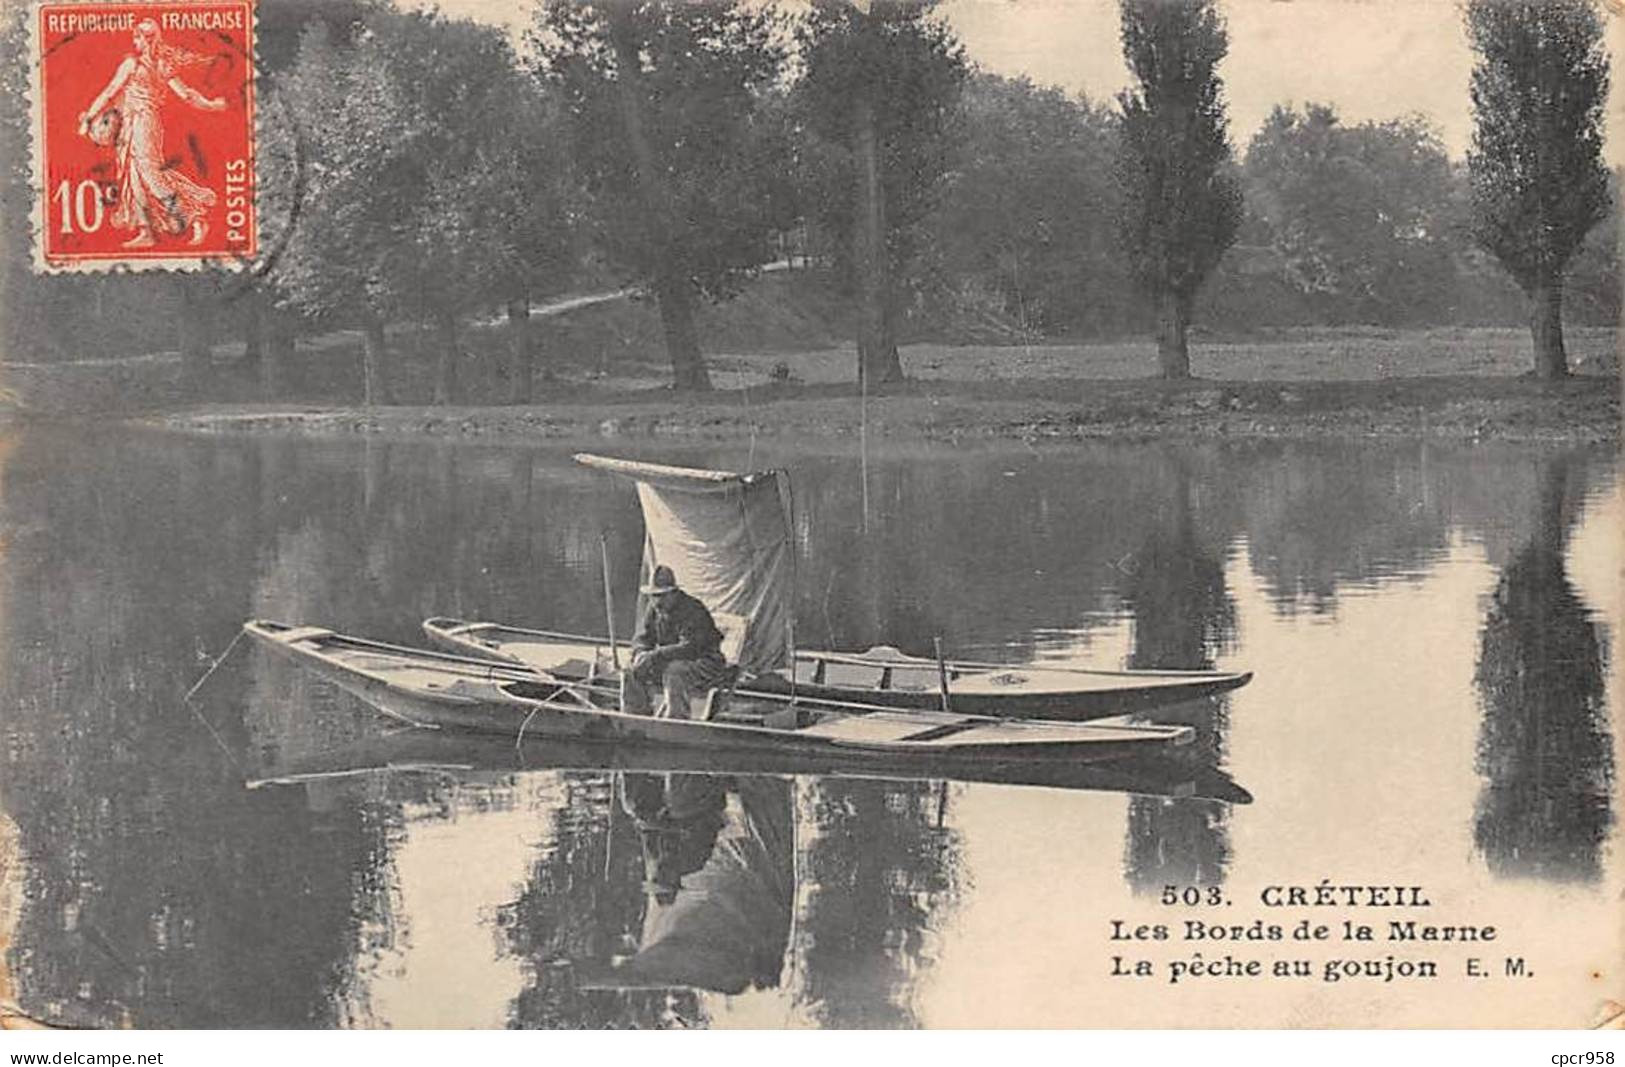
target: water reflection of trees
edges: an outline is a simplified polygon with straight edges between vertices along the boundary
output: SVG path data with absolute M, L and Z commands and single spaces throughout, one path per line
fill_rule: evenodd
M 1198 511 L 1198 478 L 1183 457 L 1164 455 L 1158 465 L 1166 490 L 1139 551 L 1124 561 L 1123 595 L 1134 617 L 1130 668 L 1211 669 L 1220 653 L 1235 645 L 1236 607 L 1226 588 L 1222 563 L 1223 537 L 1205 533 Z M 1132 797 L 1129 804 L 1124 875 L 1138 892 L 1156 892 L 1165 884 L 1210 885 L 1222 883 L 1230 860 L 1229 806 L 1216 801 Z M 1223 761 L 1229 697 L 1222 696 L 1188 703 L 1176 709 L 1158 710 L 1157 721 L 1191 725 L 1196 731 L 1196 742 L 1173 753 L 1173 758 L 1206 768 L 1217 768 Z
M 347 738 L 354 709 L 239 649 L 200 691 L 195 716 L 179 699 L 251 613 L 415 641 L 420 616 L 459 608 L 499 617 L 599 629 L 597 530 L 622 520 L 632 501 L 606 500 L 597 484 L 553 480 L 553 468 L 530 452 L 275 441 L 199 442 L 153 435 L 102 439 L 31 430 L 8 458 L 0 513 L 9 536 L 0 596 L 7 615 L 0 688 L 6 744 L 0 747 L 0 801 L 15 822 L 24 856 L 24 901 L 13 939 L 16 986 L 25 1007 L 74 1024 L 159 1026 L 300 1026 L 342 1024 L 355 1006 L 357 945 L 388 935 L 390 803 L 364 792 L 324 791 L 316 804 L 294 790 L 244 790 L 243 781 L 263 762 Z M 623 584 L 635 583 L 636 542 L 629 538 Z
M 817 779 L 808 782 L 798 806 L 806 840 L 800 853 L 802 907 L 797 931 L 797 1001 L 821 1026 L 843 1028 L 893 1028 L 919 1025 L 910 999 L 916 981 L 932 960 L 932 933 L 959 898 L 960 843 L 958 833 L 939 824 L 943 795 L 933 784 Z
M 1531 537 L 1503 569 L 1485 614 L 1475 678 L 1483 709 L 1476 767 L 1485 780 L 1477 805 L 1474 840 L 1495 873 L 1563 881 L 1595 882 L 1601 875 L 1601 847 L 1611 827 L 1614 774 L 1611 737 L 1604 700 L 1604 652 L 1598 630 L 1568 579 L 1563 558 L 1577 479 L 1572 456 L 1548 459 L 1541 472 Z
M 1252 569 L 1265 579 L 1277 604 L 1288 611 L 1303 607 L 1317 613 L 1331 610 L 1341 589 L 1350 583 L 1363 584 L 1388 574 L 1407 574 L 1423 570 L 1444 549 L 1449 537 L 1450 503 L 1458 489 L 1451 474 L 1459 467 L 1431 446 L 1346 448 L 1304 444 L 1258 446 L 1247 466 L 1247 537 Z
M 1012 658 L 1031 651 L 1035 628 L 1083 629 L 1114 612 L 1113 581 L 1121 562 L 1142 548 L 1148 517 L 1162 499 L 1161 476 L 1136 452 L 1119 449 L 1091 449 L 1056 457 L 990 456 L 975 462 L 939 459 L 875 462 L 870 469 L 870 518 L 866 528 L 855 519 L 863 505 L 856 461 L 808 463 L 796 486 L 802 552 L 798 611 L 802 644 L 856 647 L 885 642 L 929 655 L 933 636 L 942 636 L 949 651 L 999 645 Z M 1227 497 L 1210 502 L 1210 519 L 1234 526 Z
M 346 983 L 348 947 L 358 926 L 350 895 L 352 866 L 375 831 L 352 811 L 312 811 L 294 794 L 244 791 L 240 771 L 245 735 L 238 708 L 220 694 L 241 683 L 240 663 L 227 664 L 198 705 L 208 730 L 180 704 L 180 697 L 202 670 L 210 637 L 231 634 L 248 609 L 242 574 L 255 553 L 257 510 L 245 495 L 255 476 L 238 451 L 193 448 L 152 438 L 106 452 L 95 465 L 51 435 L 32 436 L 11 462 L 0 512 L 17 537 L 6 556 L 4 600 L 8 616 L 0 701 L 7 709 L 0 798 L 15 822 L 24 856 L 24 904 L 12 944 L 19 998 L 29 1011 L 73 1025 L 203 1026 L 326 1026 L 338 1021 L 334 991 Z

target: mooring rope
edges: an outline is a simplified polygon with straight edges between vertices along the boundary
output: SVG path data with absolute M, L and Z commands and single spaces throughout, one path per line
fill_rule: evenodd
M 527 715 L 522 722 L 517 735 L 515 744 L 516 752 L 523 754 L 523 742 L 525 731 L 531 721 L 540 710 L 542 710 L 542 705 L 538 703 Z
M 240 629 L 225 650 L 211 665 L 199 679 L 187 692 L 183 698 L 183 703 L 189 703 L 193 696 L 232 652 L 242 637 L 245 631 Z
M 239 771 L 243 770 L 242 765 L 215 728 L 192 703 L 192 698 L 232 653 L 245 632 L 239 629 L 236 635 L 228 645 L 225 651 L 217 658 L 193 686 L 185 694 L 182 703 L 204 727 L 233 766 Z

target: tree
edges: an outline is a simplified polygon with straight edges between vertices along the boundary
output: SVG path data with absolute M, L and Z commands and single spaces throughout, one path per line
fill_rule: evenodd
M 1124 199 L 1121 233 L 1132 271 L 1156 306 L 1159 361 L 1164 378 L 1190 377 L 1186 334 L 1195 295 L 1236 236 L 1242 216 L 1241 192 L 1232 170 L 1222 86 L 1216 67 L 1228 50 L 1228 36 L 1214 0 L 1120 0 L 1123 51 L 1137 86 L 1118 95 L 1122 112 L 1119 166 Z
M 1117 196 L 1111 168 L 1117 137 L 1114 117 L 1104 108 L 1028 82 L 979 73 L 968 80 L 963 93 L 962 139 L 953 153 L 953 166 L 929 226 L 929 238 L 945 274 L 960 287 L 994 294 L 1002 311 L 1030 331 L 1048 333 L 1080 329 L 1104 332 L 1124 325 L 1133 300 L 1122 277 L 1112 232 L 1117 215 Z
M 390 132 L 405 127 L 407 119 L 393 93 L 379 57 L 341 51 L 321 24 L 312 24 L 303 35 L 296 64 L 281 80 L 277 103 L 294 127 L 268 126 L 266 156 L 286 163 L 266 172 L 264 197 L 276 216 L 294 220 L 291 237 L 276 266 L 276 278 L 300 312 L 352 321 L 363 333 L 363 401 L 368 404 L 387 402 L 385 323 L 397 306 L 390 270 L 402 203 L 415 196 L 416 166 L 392 173 Z
M 1468 158 L 1475 240 L 1498 259 L 1528 297 L 1536 376 L 1550 380 L 1568 375 L 1561 320 L 1564 275 L 1572 255 L 1608 210 L 1607 174 L 1601 160 L 1602 123 L 1608 87 L 1608 55 L 1603 46 L 1601 21 L 1591 0 L 1470 0 L 1466 10 L 1468 36 L 1478 58 L 1470 84 L 1476 128 Z
M 860 381 L 873 385 L 902 379 L 896 336 L 903 282 L 920 246 L 922 224 L 934 206 L 948 167 L 961 86 L 967 74 L 963 53 L 946 25 L 929 17 L 934 0 L 874 0 L 862 7 L 842 0 L 815 0 L 798 33 L 805 73 L 798 90 L 809 128 L 822 142 L 811 150 L 822 155 L 826 180 L 812 210 L 836 239 L 839 262 L 860 304 L 858 343 Z
M 415 254 L 397 266 L 403 295 L 435 324 L 434 400 L 439 404 L 461 399 L 458 321 L 498 297 L 506 302 L 526 295 L 537 232 L 547 233 L 547 224 L 538 217 L 562 212 L 545 171 L 554 169 L 536 158 L 534 136 L 545 135 L 535 83 L 521 75 L 505 36 L 496 28 L 459 20 L 408 18 L 388 21 L 389 32 L 378 32 L 377 42 L 388 49 L 388 66 L 395 89 L 413 123 L 398 149 L 411 154 L 420 169 L 420 198 L 400 204 L 403 216 L 397 239 Z M 531 166 L 538 195 L 530 196 Z
M 1310 103 L 1301 114 L 1289 106 L 1277 106 L 1249 144 L 1244 170 L 1250 204 L 1267 226 L 1269 242 L 1279 257 L 1287 284 L 1304 295 L 1320 320 L 1390 324 L 1436 320 L 1445 311 L 1451 294 L 1452 182 L 1450 163 L 1434 130 L 1420 117 L 1342 126 L 1332 106 Z
M 710 385 L 694 325 L 694 296 L 728 297 L 746 274 L 769 259 L 769 237 L 787 221 L 771 175 L 787 161 L 757 122 L 765 95 L 779 74 L 783 56 L 772 13 L 760 5 L 730 2 L 685 3 L 548 0 L 539 9 L 532 41 L 539 56 L 538 75 L 561 92 L 574 134 L 574 153 L 599 246 L 628 279 L 649 288 L 657 301 L 677 389 L 708 389 Z
M 493 150 L 489 203 L 494 212 L 487 230 L 498 229 L 508 238 L 499 245 L 498 276 L 492 280 L 492 293 L 504 300 L 509 326 L 508 399 L 523 405 L 533 400 L 535 372 L 529 327 L 531 297 L 564 289 L 579 262 L 581 248 L 580 193 L 567 155 L 558 148 L 568 140 L 567 123 L 558 100 L 528 78 L 514 87 L 515 103 L 504 115 L 492 116 L 502 134 Z
M 368 404 L 385 399 L 385 325 L 392 317 L 423 314 L 437 325 L 438 355 L 434 394 L 439 403 L 456 399 L 458 390 L 457 321 L 490 301 L 494 291 L 511 300 L 530 251 L 520 246 L 536 234 L 533 211 L 553 209 L 552 200 L 529 198 L 521 172 L 532 157 L 517 147 L 513 118 L 537 113 L 524 97 L 534 89 L 520 74 L 501 30 L 435 14 L 372 12 L 354 49 L 337 49 L 320 23 L 312 25 L 301 44 L 298 61 L 281 82 L 279 101 L 296 126 L 291 149 L 271 144 L 272 157 L 295 160 L 268 184 L 267 197 L 299 219 L 278 264 L 276 277 L 302 311 L 350 319 L 363 331 L 364 397 Z
M 262 247 L 268 250 L 262 257 L 261 265 L 242 272 L 223 288 L 222 300 L 234 313 L 244 341 L 243 367 L 259 380 L 261 393 L 267 400 L 277 397 L 285 386 L 285 371 L 294 351 L 299 318 L 286 307 L 290 302 L 264 263 L 277 258 L 283 220 L 261 217 L 259 222 Z M 256 13 L 257 92 L 261 97 L 261 126 L 263 130 L 280 75 L 296 61 L 301 37 L 310 22 L 322 23 L 330 39 L 349 47 L 364 27 L 366 14 L 379 6 L 377 0 L 277 0 L 259 6 Z M 286 118 L 271 111 L 273 122 Z

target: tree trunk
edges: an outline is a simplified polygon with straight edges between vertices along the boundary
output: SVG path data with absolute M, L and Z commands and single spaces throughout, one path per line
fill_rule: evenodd
M 861 98 L 855 106 L 856 201 L 854 247 L 859 315 L 857 340 L 860 384 L 870 388 L 880 384 L 904 380 L 893 332 L 890 293 L 891 283 L 886 246 L 885 206 L 880 177 L 880 164 L 872 106 Z
M 616 55 L 618 104 L 634 164 L 639 202 L 658 263 L 654 284 L 667 350 L 673 366 L 674 387 L 680 390 L 708 390 L 711 385 L 698 344 L 694 324 L 690 284 L 676 232 L 678 228 L 665 183 L 646 134 L 641 95 L 641 62 L 639 44 L 630 21 L 630 5 L 610 5 L 605 8 L 611 19 L 610 34 Z
M 1543 380 L 1557 380 L 1569 376 L 1564 343 L 1561 317 L 1563 290 L 1561 279 L 1537 286 L 1530 292 L 1530 324 L 1534 347 L 1534 376 Z
M 459 397 L 458 360 L 455 315 L 442 312 L 435 315 L 437 356 L 437 371 L 433 398 L 436 405 L 445 405 L 455 403 Z
M 279 398 L 286 386 L 291 363 L 295 350 L 294 327 L 286 314 L 273 309 L 268 309 L 265 318 L 265 335 L 262 355 L 259 364 L 259 382 L 262 399 L 273 400 Z
M 387 351 L 384 325 L 381 319 L 369 318 L 363 325 L 363 402 L 366 407 L 387 403 L 387 390 L 385 384 L 384 366 Z
M 708 372 L 699 348 L 694 322 L 692 296 L 688 279 L 678 270 L 664 270 L 656 285 L 656 296 L 660 311 L 665 342 L 673 366 L 674 387 L 679 390 L 703 391 L 712 388 Z
M 190 385 L 200 385 L 208 380 L 211 368 L 210 334 L 206 311 L 206 303 L 195 290 L 197 283 L 190 279 L 178 280 L 181 298 L 181 313 L 178 325 L 180 354 L 183 380 Z
M 1157 297 L 1157 336 L 1159 365 L 1161 377 L 1170 380 L 1182 380 L 1191 378 L 1187 342 L 1187 330 L 1189 310 L 1186 302 L 1173 293 L 1165 292 Z
M 510 402 L 517 405 L 527 405 L 533 402 L 533 368 L 530 355 L 529 320 L 530 308 L 528 298 L 523 296 L 507 301 L 506 310 L 509 326 L 508 342 Z

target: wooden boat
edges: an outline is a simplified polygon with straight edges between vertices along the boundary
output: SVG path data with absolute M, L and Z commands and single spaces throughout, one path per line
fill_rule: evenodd
M 1128 714 L 1215 695 L 1247 685 L 1252 674 L 1215 671 L 1094 670 L 1085 668 L 1017 666 L 967 661 L 947 661 L 949 708 L 967 714 L 1079 721 Z M 941 709 L 941 683 L 937 661 L 907 655 L 894 648 L 881 647 L 858 653 L 794 650 L 794 680 L 790 668 L 778 668 L 740 681 L 739 690 L 759 699 L 802 697 L 850 701 L 908 709 Z M 603 638 L 436 616 L 423 622 L 424 633 L 439 647 L 484 658 L 494 658 L 569 679 L 608 676 L 616 670 L 609 642 Z
M 411 649 L 338 634 L 323 628 L 250 620 L 243 630 L 261 645 L 301 665 L 386 714 L 413 725 L 595 743 L 632 743 L 729 751 L 837 755 L 850 762 L 913 762 L 943 768 L 966 764 L 1037 763 L 1108 759 L 1191 742 L 1193 730 L 1180 726 L 1059 723 L 936 712 L 911 711 L 840 701 L 732 698 L 709 720 L 658 718 L 619 712 L 615 689 L 594 678 L 572 681 L 494 661 Z

